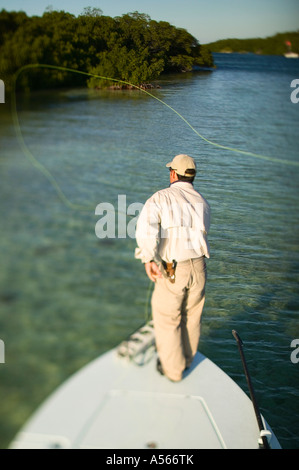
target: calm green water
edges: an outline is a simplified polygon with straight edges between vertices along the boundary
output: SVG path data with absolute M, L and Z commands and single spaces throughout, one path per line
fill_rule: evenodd
M 0 337 L 5 343 L 5 364 L 0 364 L 0 447 L 5 448 L 20 427 L 45 397 L 73 372 L 117 344 L 147 319 L 150 313 L 148 303 L 149 283 L 140 264 L 134 258 L 135 241 L 131 238 L 97 239 L 94 226 L 101 216 L 95 215 L 95 207 L 103 201 L 116 206 L 115 222 L 125 214 L 117 208 L 118 195 L 125 195 L 127 206 L 135 202 L 143 203 L 155 191 L 168 185 L 169 172 L 164 165 L 177 153 L 188 153 L 195 157 L 200 169 L 195 186 L 209 200 L 212 210 L 212 224 L 210 236 L 211 257 L 208 263 L 208 285 L 200 350 L 214 361 L 247 391 L 238 350 L 231 331 L 236 328 L 245 344 L 245 353 L 261 410 L 285 448 L 299 448 L 299 364 L 291 361 L 291 341 L 299 337 L 298 314 L 299 295 L 298 288 L 299 263 L 298 242 L 299 207 L 298 198 L 299 167 L 289 163 L 298 160 L 299 105 L 291 102 L 291 81 L 299 77 L 298 61 L 284 58 L 247 55 L 215 55 L 218 70 L 164 78 L 153 95 L 175 109 L 176 113 L 155 99 L 141 92 L 93 92 L 85 90 L 64 90 L 35 93 L 17 98 L 18 117 L 24 142 L 21 147 L 11 120 L 10 106 L 1 104 L 0 155 L 1 262 L 0 267 Z M 201 139 L 194 131 L 219 144 L 270 157 L 266 159 L 217 148 Z M 195 129 L 190 128 L 177 113 L 184 117 Z

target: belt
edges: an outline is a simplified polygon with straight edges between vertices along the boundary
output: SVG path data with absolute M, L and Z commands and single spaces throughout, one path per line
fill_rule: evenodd
M 171 283 L 174 283 L 175 281 L 175 271 L 178 264 L 181 266 L 182 265 L 189 263 L 194 260 L 195 261 L 199 259 L 204 258 L 204 254 L 203 256 L 195 258 L 192 258 L 185 260 L 177 262 L 178 261 L 174 260 L 171 262 L 167 262 L 163 260 L 162 259 L 162 264 L 167 276 L 167 277 Z
M 189 258 L 185 260 L 177 261 L 173 260 L 173 262 L 171 263 L 167 263 L 166 261 L 162 260 L 162 262 L 163 266 L 167 264 L 177 263 L 175 264 L 177 265 L 181 265 L 186 264 L 191 262 L 189 261 L 195 261 L 205 257 L 203 254 L 202 256 L 201 256 L 194 258 Z
M 165 270 L 167 276 L 170 282 L 174 283 L 175 281 L 175 271 L 178 264 L 181 265 L 179 266 L 186 264 L 191 262 L 189 261 L 195 261 L 199 259 L 206 257 L 203 255 L 204 256 L 199 256 L 196 258 L 190 258 L 183 261 L 178 261 L 174 260 L 170 263 L 167 262 L 162 259 L 162 265 Z

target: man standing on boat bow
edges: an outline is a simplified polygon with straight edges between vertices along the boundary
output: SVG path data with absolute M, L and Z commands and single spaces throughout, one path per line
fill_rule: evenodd
M 146 272 L 151 281 L 156 282 L 152 298 L 152 311 L 158 356 L 157 369 L 173 381 L 180 381 L 184 370 L 190 366 L 198 347 L 200 332 L 201 317 L 205 299 L 206 269 L 205 258 L 209 258 L 209 247 L 207 236 L 210 224 L 210 208 L 208 203 L 202 195 L 194 189 L 193 184 L 196 173 L 196 164 L 193 158 L 184 154 L 179 154 L 167 166 L 170 172 L 170 186 L 157 192 L 147 200 L 139 216 L 136 228 L 136 237 L 137 247 L 135 251 L 135 257 L 144 263 Z

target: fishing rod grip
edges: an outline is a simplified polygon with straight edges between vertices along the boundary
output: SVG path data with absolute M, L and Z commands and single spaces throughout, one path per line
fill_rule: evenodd
M 245 375 L 249 390 L 257 421 L 260 432 L 262 433 L 265 429 L 259 409 L 256 399 L 254 389 L 252 384 L 245 357 L 243 350 L 243 343 L 239 335 L 236 330 L 232 330 L 233 335 L 236 340 L 240 354 L 244 370 Z M 265 449 L 269 449 L 270 447 L 267 437 L 263 434 L 260 435 Z

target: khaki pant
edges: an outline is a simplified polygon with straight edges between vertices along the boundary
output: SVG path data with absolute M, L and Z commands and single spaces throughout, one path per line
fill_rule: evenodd
M 182 374 L 185 368 L 190 366 L 198 347 L 200 331 L 201 316 L 205 299 L 206 270 L 205 257 L 191 259 L 177 264 L 174 284 L 167 279 L 166 274 L 161 279 L 157 279 L 152 297 L 152 312 L 155 331 L 157 351 L 161 362 L 164 374 L 173 381 L 178 381 L 182 379 Z M 164 275 L 164 272 L 162 265 L 160 268 Z

